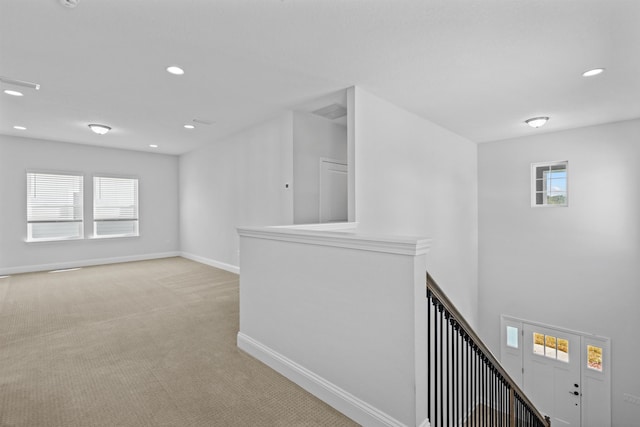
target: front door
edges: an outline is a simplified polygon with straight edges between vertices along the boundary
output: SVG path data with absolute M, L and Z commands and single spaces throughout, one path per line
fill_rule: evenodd
M 523 390 L 541 412 L 551 417 L 551 426 L 568 426 L 577 427 L 581 426 L 581 336 L 554 329 L 523 323 Z

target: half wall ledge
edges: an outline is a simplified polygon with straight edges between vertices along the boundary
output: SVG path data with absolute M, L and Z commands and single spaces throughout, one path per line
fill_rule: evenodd
M 258 359 L 360 424 L 366 426 L 414 427 L 427 425 L 426 415 L 426 306 L 425 283 L 426 258 L 431 241 L 426 238 L 403 236 L 383 236 L 360 232 L 355 222 L 307 225 L 238 228 L 240 239 L 240 328 L 237 342 L 239 348 Z

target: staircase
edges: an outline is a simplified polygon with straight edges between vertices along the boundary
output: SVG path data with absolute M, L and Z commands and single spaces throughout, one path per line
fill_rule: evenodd
M 427 339 L 429 351 L 427 355 L 428 379 L 428 402 L 427 407 L 428 417 L 431 427 L 455 426 L 476 427 L 490 426 L 495 427 L 550 427 L 550 419 L 541 415 L 524 393 L 509 376 L 491 352 L 473 330 L 429 274 L 427 274 Z

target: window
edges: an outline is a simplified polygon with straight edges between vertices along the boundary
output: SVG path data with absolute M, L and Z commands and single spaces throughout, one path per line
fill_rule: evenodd
M 518 348 L 518 328 L 510 326 L 507 326 L 506 329 L 507 334 L 507 338 L 506 342 L 507 346 L 514 348 Z
M 562 162 L 540 163 L 532 164 L 532 206 L 568 206 L 568 192 L 567 188 L 568 178 L 567 172 L 568 166 L 567 160 Z
M 569 362 L 569 340 L 535 332 L 533 334 L 533 353 L 538 355 L 543 356 L 567 363 Z
M 116 237 L 139 236 L 138 223 L 138 179 L 95 176 L 93 180 L 94 190 L 94 237 Z
M 591 345 L 587 345 L 587 358 L 588 368 L 597 371 L 602 372 L 602 353 L 603 351 L 602 347 L 595 346 Z
M 66 174 L 27 172 L 27 241 L 45 241 L 75 239 L 83 239 L 83 176 L 76 174 Z

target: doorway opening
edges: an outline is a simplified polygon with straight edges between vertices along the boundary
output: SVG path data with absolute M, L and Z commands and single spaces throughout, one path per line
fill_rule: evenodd
M 293 108 L 293 201 L 294 209 L 293 216 L 294 224 L 309 224 L 335 222 L 345 222 L 349 220 L 349 206 L 355 205 L 353 191 L 349 191 L 350 170 L 353 159 L 349 154 L 349 134 L 350 118 L 353 114 L 349 106 L 349 90 L 345 89 L 318 98 Z

